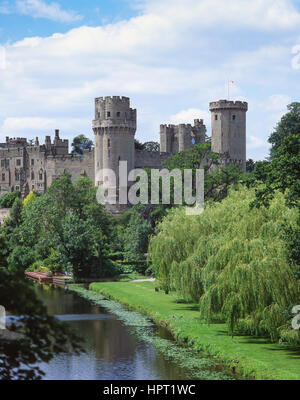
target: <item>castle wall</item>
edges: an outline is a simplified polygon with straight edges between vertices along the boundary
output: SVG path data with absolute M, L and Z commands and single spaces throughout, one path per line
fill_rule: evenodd
M 163 152 L 175 154 L 184 150 L 184 149 L 193 147 L 196 144 L 200 144 L 205 142 L 206 136 L 206 128 L 204 124 L 203 125 L 203 120 L 195 119 L 194 122 L 194 127 L 190 124 L 168 125 L 160 125 L 160 150 L 163 154 Z
M 14 189 L 18 189 L 21 190 L 25 184 L 27 179 L 28 168 L 27 155 L 26 151 L 24 147 L 17 147 L 13 145 L 8 147 L 0 145 L 1 146 L 0 151 L 0 196 L 10 192 Z M 20 146 L 24 145 L 20 142 L 19 142 Z
M 54 142 L 52 144 L 50 136 L 46 137 L 45 145 L 39 145 L 37 138 L 34 145 L 29 145 L 26 139 L 11 139 L 7 138 L 5 143 L 0 144 L 0 196 L 8 193 L 14 190 L 20 190 L 23 197 L 27 196 L 30 191 L 34 190 L 43 193 L 51 185 L 54 180 L 65 172 L 70 172 L 73 181 L 82 176 L 89 177 L 94 183 L 95 179 L 95 170 L 94 151 L 85 150 L 83 156 L 68 154 L 68 140 L 63 140 L 59 138 L 59 131 L 56 129 Z
M 173 154 L 169 153 L 152 152 L 136 150 L 135 153 L 135 168 L 146 168 L 161 169 L 162 167 L 162 163 L 170 158 Z
M 53 182 L 53 181 L 66 172 L 70 173 L 72 177 L 72 181 L 84 176 L 90 178 L 93 182 L 95 181 L 94 166 L 94 151 L 84 151 L 83 156 L 76 155 L 54 156 L 47 156 L 46 176 L 47 186 L 48 188 Z
M 51 185 L 53 181 L 65 172 L 70 172 L 73 181 L 83 176 L 89 177 L 97 186 L 104 183 L 101 174 L 102 169 L 111 169 L 118 175 L 120 161 L 127 161 L 128 172 L 134 168 L 149 168 L 162 169 L 162 163 L 178 152 L 192 147 L 196 144 L 204 143 L 206 139 L 206 127 L 201 119 L 194 120 L 194 124 L 160 125 L 160 152 L 151 152 L 135 150 L 134 140 L 137 114 L 135 109 L 130 108 L 130 98 L 114 96 L 112 97 L 100 97 L 95 99 L 95 119 L 93 123 L 93 129 L 95 136 L 95 148 L 91 151 L 85 151 L 82 156 L 68 154 L 68 140 L 60 139 L 58 130 L 55 131 L 55 138 L 52 144 L 50 136 L 46 136 L 45 145 L 40 145 L 37 138 L 34 145 L 30 145 L 25 138 L 10 139 L 7 137 L 5 143 L 0 143 L 0 196 L 18 188 L 24 197 L 32 190 L 43 192 Z M 234 161 L 245 170 L 246 160 L 246 113 L 249 107 L 246 102 L 221 100 L 209 104 L 212 118 L 212 151 L 220 155 L 221 164 L 225 166 Z

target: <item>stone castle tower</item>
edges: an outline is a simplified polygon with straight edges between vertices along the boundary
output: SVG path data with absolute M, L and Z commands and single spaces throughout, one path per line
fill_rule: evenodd
M 103 169 L 110 169 L 115 171 L 118 180 L 119 162 L 127 160 L 128 170 L 129 171 L 135 168 L 135 152 L 134 137 L 136 130 L 136 110 L 130 107 L 130 98 L 114 96 L 112 97 L 100 97 L 95 99 L 95 119 L 93 122 L 93 129 L 95 137 L 95 174 L 96 180 L 95 184 L 100 187 L 103 183 L 103 177 L 98 173 Z
M 92 125 L 95 137 L 94 157 L 95 161 L 95 186 L 105 186 L 108 177 L 103 175 L 103 170 L 111 170 L 115 172 L 116 178 L 116 187 L 119 187 L 119 161 L 127 161 L 128 172 L 135 168 L 155 168 L 160 169 L 163 161 L 171 157 L 172 155 L 198 144 L 204 143 L 206 139 L 206 127 L 202 119 L 195 119 L 194 124 L 160 125 L 160 152 L 150 152 L 136 150 L 134 140 L 137 124 L 137 116 L 136 109 L 130 108 L 130 99 L 126 97 L 112 96 L 114 97 L 100 97 L 95 99 L 95 118 Z M 248 109 L 248 102 L 221 100 L 210 103 L 212 134 L 211 138 L 212 144 L 212 151 L 220 155 L 220 163 L 224 166 L 234 163 L 239 165 L 244 171 L 246 166 L 246 113 Z
M 190 124 L 168 125 L 160 125 L 160 151 L 167 153 L 175 154 L 187 148 L 191 147 L 195 144 L 200 144 L 205 142 L 206 136 L 206 128 L 204 124 L 202 119 L 194 119 L 194 127 Z
M 246 113 L 248 110 L 248 102 L 221 100 L 219 101 L 210 103 L 212 135 L 212 151 L 221 155 L 225 164 L 228 164 L 232 162 L 240 164 L 241 167 L 245 172 L 246 168 Z

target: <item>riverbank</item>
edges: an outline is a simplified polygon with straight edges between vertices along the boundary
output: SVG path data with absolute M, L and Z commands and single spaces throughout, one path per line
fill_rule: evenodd
M 87 300 L 94 306 L 98 306 L 105 310 L 110 314 L 116 316 L 118 321 L 121 321 L 123 327 L 127 327 L 130 333 L 133 334 L 134 340 L 154 348 L 160 356 L 164 363 L 167 363 L 175 372 L 170 379 L 215 380 L 232 380 L 241 379 L 240 375 L 233 372 L 232 368 L 215 358 L 200 350 L 196 350 L 189 346 L 183 346 L 176 342 L 166 327 L 155 325 L 151 319 L 146 315 L 123 306 L 120 302 L 110 299 L 95 291 L 86 289 L 83 285 L 77 284 L 69 285 L 68 292 L 74 292 L 81 297 Z M 151 379 L 150 374 L 145 378 Z M 99 338 L 102 341 L 101 335 Z
M 300 350 L 283 345 L 270 343 L 266 339 L 247 336 L 228 336 L 225 324 L 214 324 L 208 325 L 200 322 L 197 304 L 190 304 L 178 303 L 178 298 L 174 292 L 167 295 L 161 291 L 155 292 L 155 283 L 151 282 L 103 282 L 90 284 L 90 290 L 100 293 L 106 297 L 116 300 L 129 308 L 145 314 L 151 318 L 156 324 L 166 326 L 179 342 L 186 343 L 196 349 L 202 350 L 220 359 L 247 377 L 264 380 L 300 380 Z

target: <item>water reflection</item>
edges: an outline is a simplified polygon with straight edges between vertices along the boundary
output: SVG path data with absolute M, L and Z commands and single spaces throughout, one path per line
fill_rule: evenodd
M 41 369 L 46 373 L 45 379 L 64 380 L 81 379 L 88 380 L 149 379 L 188 379 L 189 377 L 185 371 L 170 361 L 165 359 L 163 355 L 158 353 L 152 345 L 142 341 L 126 326 L 113 315 L 108 313 L 105 309 L 94 305 L 75 294 L 61 289 L 42 286 L 38 286 L 36 290 L 40 299 L 42 299 L 47 308 L 50 315 L 54 315 L 63 320 L 68 322 L 71 326 L 85 341 L 84 347 L 87 353 L 77 356 L 70 354 L 64 354 L 57 356 L 48 364 L 40 364 Z M 163 335 L 167 335 L 164 331 Z

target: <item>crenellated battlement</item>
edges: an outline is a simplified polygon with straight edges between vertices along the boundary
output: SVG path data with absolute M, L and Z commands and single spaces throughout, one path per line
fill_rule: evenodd
M 131 128 L 136 130 L 136 126 L 137 114 L 136 109 L 130 108 L 130 100 L 128 97 L 112 96 L 113 97 L 108 96 L 106 97 L 100 97 L 95 99 L 95 118 L 93 122 L 93 128 L 104 127 L 108 128 L 114 126 L 119 127 L 123 126 L 127 126 Z
M 113 103 L 118 103 L 122 102 L 123 103 L 127 103 L 129 106 L 130 99 L 129 97 L 123 96 L 107 96 L 103 97 L 103 96 L 95 99 L 95 102 L 98 103 L 108 102 L 110 103 L 115 102 Z
M 206 136 L 206 128 L 203 122 L 203 119 L 194 119 L 194 126 L 189 123 L 182 123 L 177 125 L 171 124 L 164 124 L 160 125 L 160 151 L 163 153 L 169 153 L 174 154 L 187 148 L 192 147 L 196 144 L 204 143 Z
M 210 111 L 214 111 L 226 109 L 232 109 L 239 110 L 248 111 L 248 103 L 246 102 L 239 101 L 219 100 L 220 101 L 212 102 L 209 105 L 209 107 Z

